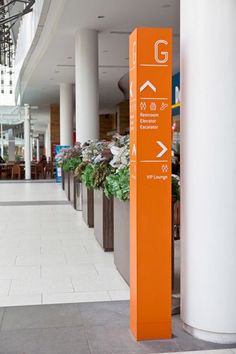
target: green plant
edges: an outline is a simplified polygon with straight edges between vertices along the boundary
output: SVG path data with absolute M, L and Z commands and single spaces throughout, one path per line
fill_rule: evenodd
M 111 166 L 105 161 L 101 163 L 99 163 L 93 166 L 92 180 L 93 188 L 98 189 L 102 188 L 104 187 L 104 183 L 106 179 L 106 177 L 110 175 L 113 170 Z
M 94 165 L 93 165 L 89 163 L 88 163 L 85 168 L 81 176 L 82 183 L 83 182 L 86 186 L 86 187 L 90 189 L 93 188 L 93 179 L 92 177 L 94 169 Z
M 175 199 L 180 200 L 180 181 L 178 176 L 174 175 L 172 175 L 172 197 L 177 198 Z
M 86 188 L 91 188 L 98 189 L 103 188 L 106 177 L 110 174 L 113 169 L 112 168 L 107 162 L 103 162 L 98 164 L 87 163 L 83 163 L 78 166 L 75 172 L 76 177 L 80 176 L 81 181 L 88 187 Z
M 80 181 L 81 181 L 82 177 L 82 175 L 85 169 L 88 164 L 88 162 L 84 162 L 82 161 L 76 168 L 74 172 L 75 178 Z
M 128 166 L 118 170 L 114 173 L 108 175 L 104 184 L 104 191 L 105 195 L 109 198 L 113 197 L 117 198 L 122 201 L 126 201 L 129 200 L 130 192 L 130 171 Z
M 81 158 L 79 157 L 71 157 L 64 161 L 62 167 L 64 172 L 74 171 L 81 162 Z

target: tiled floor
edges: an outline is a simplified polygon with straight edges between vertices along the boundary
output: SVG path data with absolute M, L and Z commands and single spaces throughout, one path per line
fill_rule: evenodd
M 52 183 L 0 183 L 0 306 L 8 306 L 65 303 L 99 301 L 124 300 L 129 299 L 129 288 L 114 266 L 112 253 L 104 253 L 94 238 L 93 230 L 88 228 L 83 221 L 81 213 L 73 210 L 71 206 L 65 204 L 66 200 L 65 195 L 60 186 Z M 26 202 L 49 202 L 44 205 L 31 205 Z M 15 206 L 15 202 L 23 201 L 25 205 Z
M 183 352 L 201 350 L 201 354 L 236 354 L 236 350 L 231 346 L 225 346 L 199 341 L 183 331 L 179 316 L 173 316 L 173 336 L 171 340 L 136 342 L 129 331 L 129 301 L 115 301 L 129 299 L 129 288 L 115 268 L 112 253 L 104 253 L 94 238 L 93 231 L 84 224 L 81 213 L 75 211 L 67 204 L 64 193 L 57 184 L 44 183 L 0 183 L 0 354 L 145 354 Z M 176 242 L 176 278 L 179 278 L 179 246 Z M 176 292 L 180 291 L 176 282 Z M 217 353 L 211 349 L 220 349 Z
M 180 320 L 178 316 L 173 316 L 173 338 L 169 340 L 136 342 L 129 330 L 129 304 L 126 300 L 119 302 L 105 302 L 82 304 L 48 305 L 40 306 L 14 307 L 0 309 L 0 354 L 142 354 L 165 353 L 201 350 L 200 354 L 236 354 L 236 350 L 230 348 L 234 346 L 226 346 L 209 343 L 198 340 L 183 332 Z M 221 349 L 218 351 L 208 351 L 214 349 Z

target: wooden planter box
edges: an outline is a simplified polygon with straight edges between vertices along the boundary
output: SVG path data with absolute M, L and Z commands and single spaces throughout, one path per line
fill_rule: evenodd
M 108 199 L 102 190 L 94 190 L 94 228 L 95 236 L 97 240 L 103 249 L 107 252 L 114 250 L 114 224 L 113 203 L 113 199 Z
M 65 190 L 65 177 L 63 169 L 61 167 L 62 184 L 62 189 Z
M 74 206 L 75 210 L 82 211 L 82 184 L 79 180 L 75 178 L 75 184 L 74 189 L 75 193 L 74 200 Z
M 70 177 L 68 172 L 64 172 L 64 187 L 65 193 L 66 195 L 68 200 L 70 200 Z
M 117 268 L 117 269 L 129 286 L 130 283 L 130 201 L 123 202 L 118 200 L 119 199 L 114 199 L 114 262 Z
M 71 203 L 74 209 L 80 211 L 82 210 L 82 185 L 80 181 L 76 179 L 76 178 L 73 171 L 70 171 L 69 174 L 69 192 L 70 190 L 69 196 Z
M 69 195 L 69 199 L 73 207 L 74 207 L 75 195 L 75 180 L 74 173 L 75 172 L 71 171 L 69 173 L 69 182 L 70 186 L 69 188 L 70 192 Z
M 83 218 L 85 222 L 90 228 L 94 227 L 94 193 L 93 189 L 88 189 L 83 183 L 82 185 L 82 212 Z

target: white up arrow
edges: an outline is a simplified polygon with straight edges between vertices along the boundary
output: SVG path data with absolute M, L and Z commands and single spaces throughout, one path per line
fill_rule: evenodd
M 155 92 L 158 90 L 156 88 L 149 80 L 145 82 L 140 88 L 140 92 L 145 91 L 143 90 L 147 87 L 149 87 Z
M 168 150 L 168 149 L 161 141 L 157 141 L 157 143 L 162 149 L 162 150 L 157 156 L 157 158 L 161 158 Z

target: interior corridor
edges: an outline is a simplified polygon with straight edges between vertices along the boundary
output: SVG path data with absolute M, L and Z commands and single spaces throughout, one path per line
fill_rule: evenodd
M 68 303 L 107 301 L 129 299 L 129 288 L 114 266 L 112 253 L 105 253 L 95 239 L 93 233 L 93 229 L 89 229 L 83 221 L 81 212 L 75 211 L 67 201 L 61 186 L 54 183 L 42 181 L 38 183 L 6 182 L 0 182 L 0 307 L 9 306 Z

